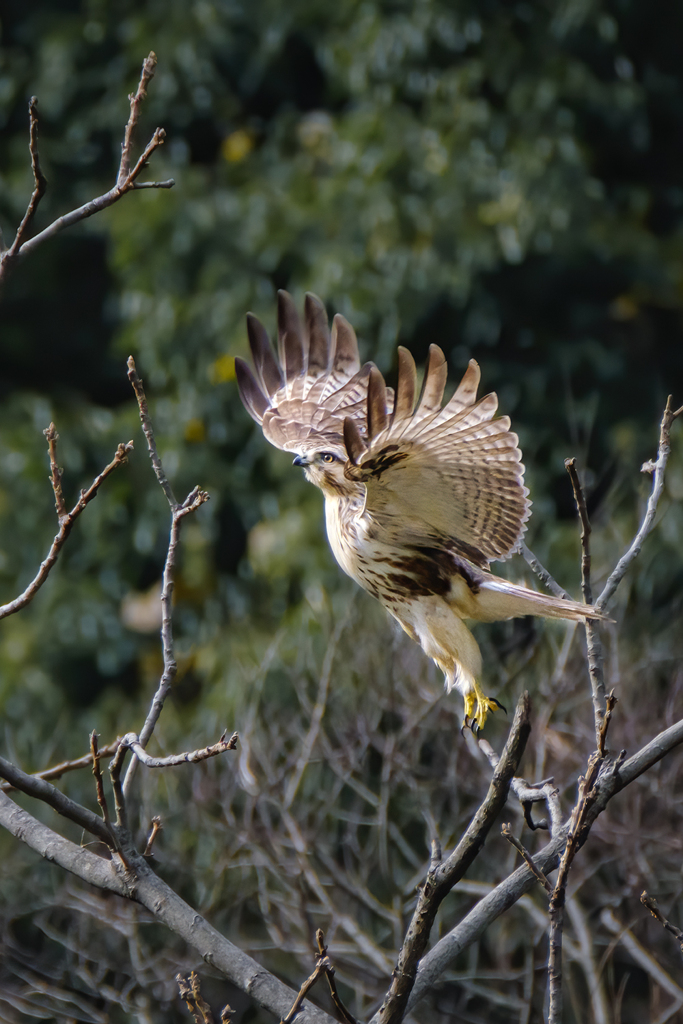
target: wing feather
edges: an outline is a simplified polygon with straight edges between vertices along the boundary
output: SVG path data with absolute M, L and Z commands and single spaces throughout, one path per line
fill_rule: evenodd
M 340 315 L 335 316 L 330 334 L 324 304 L 311 293 L 306 295 L 303 327 L 291 296 L 282 290 L 278 294 L 278 363 L 264 326 L 251 313 L 246 320 L 255 374 L 242 359 L 236 359 L 236 375 L 242 401 L 250 414 L 261 425 L 266 438 L 277 447 L 290 450 L 311 439 L 323 444 L 338 445 L 343 453 L 343 423 L 347 416 L 357 423 L 362 434 L 366 432 L 368 382 L 373 368 L 371 362 L 361 367 L 356 336 L 350 324 Z M 381 405 L 393 408 L 393 392 L 386 388 Z
M 272 395 L 282 387 L 284 383 L 283 377 L 274 355 L 266 330 L 257 318 L 248 312 L 247 317 L 247 328 L 251 354 L 258 377 L 266 393 Z
M 330 354 L 330 334 L 325 307 L 319 298 L 311 293 L 306 293 L 304 310 L 307 359 L 306 371 L 309 378 L 317 378 L 328 373 Z
M 478 564 L 485 566 L 490 560 L 508 557 L 520 542 L 530 510 L 517 436 L 511 431 L 508 417 L 494 418 L 498 400 L 494 393 L 475 401 L 480 370 L 473 360 L 450 401 L 441 409 L 446 373 L 446 362 L 437 346 L 432 346 L 418 406 L 409 410 L 413 358 L 400 360 L 395 415 L 391 418 L 379 408 L 382 394 L 379 371 L 373 370 L 368 395 L 368 447 L 355 423 L 344 428 L 349 460 L 344 472 L 350 478 L 367 484 L 366 513 L 395 534 L 423 544 L 436 537 L 447 538 Z

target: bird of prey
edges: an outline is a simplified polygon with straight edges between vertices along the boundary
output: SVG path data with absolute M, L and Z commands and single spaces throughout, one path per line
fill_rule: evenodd
M 542 594 L 491 574 L 488 563 L 507 558 L 519 545 L 531 510 L 518 441 L 506 416 L 496 417 L 497 397 L 493 393 L 476 400 L 481 371 L 473 359 L 451 399 L 442 406 L 447 374 L 446 358 L 439 347 L 431 344 L 421 391 L 416 401 L 416 366 L 407 349 L 399 348 L 396 393 L 386 386 L 380 371 L 370 362 L 361 367 L 355 333 L 349 323 L 337 313 L 330 333 L 325 307 L 315 295 L 306 294 L 303 325 L 289 294 L 278 292 L 278 361 L 262 324 L 251 313 L 246 317 L 255 373 L 242 359 L 236 359 L 236 375 L 243 404 L 273 445 L 294 455 L 293 461 L 324 494 L 328 541 L 341 568 L 380 602 L 444 672 L 447 690 L 457 689 L 464 696 L 464 723 L 477 733 L 499 701 L 486 696 L 479 685 L 482 663 L 479 647 L 464 620 L 491 621 L 529 615 L 578 620 L 601 617 L 591 606 Z

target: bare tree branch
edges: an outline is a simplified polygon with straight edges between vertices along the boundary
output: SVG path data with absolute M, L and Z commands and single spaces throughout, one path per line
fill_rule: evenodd
M 176 499 L 158 453 L 143 383 L 137 372 L 134 359 L 131 355 L 127 362 L 129 379 L 136 395 L 142 427 L 146 438 L 150 457 L 158 481 L 168 501 L 171 511 L 171 527 L 166 560 L 163 571 L 161 600 L 162 612 L 161 636 L 164 667 L 160 682 L 138 740 L 140 747 L 146 748 L 177 672 L 177 664 L 174 654 L 172 623 L 172 601 L 176 555 L 182 518 L 193 512 L 209 499 L 210 495 L 196 486 L 180 505 Z M 129 766 L 123 786 L 123 798 L 128 799 L 137 768 L 138 757 L 134 756 Z
M 536 865 L 531 855 L 519 840 L 512 833 L 510 824 L 502 824 L 501 831 L 503 836 L 520 854 L 529 868 L 537 879 L 543 886 L 547 892 L 551 893 L 553 888 L 547 877 Z
M 92 753 L 90 752 L 80 758 L 65 761 L 39 772 L 31 773 L 33 777 L 48 780 L 60 779 L 65 773 L 83 768 L 91 767 L 93 763 Z M 119 739 L 99 749 L 98 753 L 100 758 L 110 757 L 114 755 L 119 748 L 120 740 Z M 0 790 L 5 791 L 9 791 L 15 788 L 8 783 L 1 783 Z
M 110 819 L 109 812 L 103 785 L 103 779 L 99 763 L 100 757 L 98 750 L 97 734 L 93 729 L 91 735 L 92 773 L 95 779 L 97 800 L 102 813 L 102 817 L 105 823 L 110 824 Z
M 157 58 L 155 52 L 151 52 L 143 62 L 141 74 L 136 93 L 129 96 L 130 106 L 130 114 L 125 129 L 119 171 L 117 179 L 117 185 L 123 185 L 130 176 L 130 169 L 133 131 L 138 121 L 142 102 L 146 97 L 147 87 L 156 70 Z
M 157 128 L 134 168 L 130 171 L 132 134 L 138 119 L 141 102 L 145 98 L 147 85 L 154 73 L 157 59 L 152 51 L 144 61 L 136 95 L 130 97 L 130 116 L 125 130 L 121 161 L 116 183 L 109 191 L 78 208 L 58 218 L 32 238 L 24 240 L 33 219 L 40 199 L 44 193 L 47 183 L 42 173 L 38 159 L 36 97 L 32 98 L 29 108 L 30 122 L 30 147 L 35 186 L 31 199 L 12 246 L 0 254 L 0 286 L 4 281 L 12 265 L 59 232 L 103 210 L 120 200 L 127 192 L 143 188 L 171 188 L 175 183 L 173 179 L 159 182 L 138 183 L 137 179 L 152 155 L 164 142 L 166 132 L 161 128 Z
M 596 744 L 598 744 L 604 716 L 606 700 L 603 661 L 603 651 L 597 621 L 586 619 L 584 623 L 587 645 L 587 654 L 593 706 Z M 575 459 L 565 459 L 565 465 L 570 477 L 581 526 L 581 566 L 583 599 L 586 604 L 592 604 L 590 539 L 591 527 L 587 510 L 585 496 L 579 478 Z
M 672 410 L 672 396 L 669 395 L 660 426 L 660 435 L 657 459 L 643 465 L 641 472 L 653 473 L 653 484 L 644 519 L 629 549 L 622 557 L 608 579 L 602 592 L 596 601 L 595 606 L 598 611 L 603 611 L 633 561 L 639 554 L 645 539 L 653 527 L 658 504 L 663 491 L 665 470 L 670 453 L 670 432 L 673 421 L 683 413 L 683 405 L 675 411 Z
M 121 739 L 121 745 L 129 748 L 146 767 L 153 768 L 163 768 L 177 766 L 187 763 L 197 763 L 235 748 L 239 737 L 236 731 L 228 739 L 225 731 L 218 742 L 210 746 L 192 751 L 160 758 L 154 758 L 147 754 L 138 737 L 135 733 L 128 733 Z
M 0 756 L 0 776 L 10 783 L 12 787 L 49 805 L 61 815 L 75 823 L 103 842 L 108 846 L 112 846 L 112 832 L 110 826 L 97 815 L 64 795 L 50 783 L 42 779 L 26 774 L 4 758 Z
M 40 566 L 39 571 L 23 593 L 12 601 L 0 606 L 0 619 L 15 613 L 25 607 L 33 598 L 45 581 L 54 565 L 64 544 L 70 533 L 74 523 L 89 503 L 95 498 L 102 483 L 118 466 L 127 461 L 128 453 L 134 448 L 131 440 L 128 444 L 120 444 L 113 459 L 95 479 L 87 490 L 82 490 L 79 500 L 71 511 L 60 517 L 59 530 L 54 539 L 47 556 Z M 59 502 L 57 490 L 55 491 L 56 501 Z M 55 426 L 51 425 L 46 434 Z M 49 444 L 54 443 L 51 438 Z
M 142 381 L 137 372 L 135 361 L 132 355 L 127 360 L 128 370 L 127 374 L 136 396 L 142 428 L 147 442 L 149 454 L 156 477 L 166 497 L 172 511 L 179 506 L 164 470 L 161 460 L 158 454 L 155 438 L 147 401 Z
M 556 597 L 563 599 L 570 600 L 570 596 L 554 579 L 548 571 L 543 566 L 533 552 L 522 542 L 519 549 L 526 562 L 541 581 Z
M 296 993 L 226 939 L 158 877 L 144 859 L 134 848 L 129 836 L 122 830 L 118 830 L 127 861 L 127 869 L 119 858 L 107 860 L 61 837 L 17 805 L 5 793 L 0 793 L 0 825 L 46 858 L 91 884 L 137 902 L 146 907 L 154 917 L 196 950 L 207 963 L 253 999 L 255 1003 L 281 1019 L 291 1007 Z M 296 1024 L 335 1024 L 332 1017 L 308 1003 L 299 1010 Z M 91 815 L 101 828 L 104 823 L 95 815 Z
M 525 864 L 504 880 L 487 895 L 448 933 L 439 940 L 420 962 L 407 1007 L 408 1013 L 428 993 L 461 952 L 479 939 L 490 924 L 505 912 L 538 883 L 535 876 Z M 627 760 L 618 759 L 605 766 L 596 784 L 598 792 L 586 815 L 586 823 L 590 826 L 614 796 L 631 784 L 645 772 L 683 742 L 683 719 L 659 734 Z M 537 868 L 547 876 L 557 865 L 566 841 L 566 833 L 563 829 L 533 858 Z M 375 1014 L 370 1024 L 378 1024 L 379 1014 Z
M 153 847 L 159 832 L 163 830 L 163 826 L 161 817 L 157 815 L 152 817 L 151 828 L 150 832 L 148 836 L 143 856 L 145 857 L 149 857 L 153 856 Z
M 683 931 L 671 923 L 662 913 L 659 908 L 656 898 L 649 896 L 645 890 L 640 897 L 640 902 L 646 907 L 659 923 L 677 939 L 682 953 L 683 953 Z
M 379 1024 L 394 1024 L 403 1018 L 421 957 L 426 949 L 432 925 L 441 902 L 469 867 L 479 852 L 496 817 L 506 802 L 510 782 L 521 759 L 530 730 L 530 703 L 528 694 L 524 693 L 519 701 L 508 740 L 495 771 L 486 797 L 457 846 L 445 861 L 431 868 L 418 897 L 418 901 L 401 950 L 390 988 L 376 1017 Z
M 559 801 L 559 792 L 552 777 L 531 785 L 523 779 L 515 776 L 511 781 L 510 787 L 522 806 L 526 823 L 532 831 L 539 829 L 548 830 L 554 836 L 563 826 L 562 812 Z M 477 745 L 488 760 L 491 766 L 495 771 L 500 759 L 485 738 L 477 736 Z M 549 811 L 549 820 L 545 819 L 534 822 L 531 816 L 531 805 L 539 802 L 545 802 Z
M 40 166 L 38 147 L 38 129 L 37 98 L 32 96 L 28 106 L 30 127 L 29 145 L 34 182 L 34 188 L 25 214 L 18 228 L 13 242 L 7 251 L 6 256 L 10 258 L 15 257 L 19 250 L 30 227 L 41 199 L 47 189 L 47 181 Z M 2 269 L 2 259 L 0 253 L 0 274 Z

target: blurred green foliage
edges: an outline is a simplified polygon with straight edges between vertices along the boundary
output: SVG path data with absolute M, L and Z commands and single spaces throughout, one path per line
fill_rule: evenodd
M 31 190 L 26 107 L 30 94 L 39 96 L 41 157 L 49 183 L 37 227 L 111 187 L 131 92 L 149 49 L 160 58 L 136 138 L 141 147 L 158 124 L 168 137 L 146 174 L 149 179 L 176 178 L 173 191 L 143 191 L 49 242 L 18 267 L 6 290 L 0 315 L 0 602 L 14 597 L 33 575 L 56 529 L 42 430 L 55 419 L 68 501 L 110 460 L 118 442 L 135 438 L 136 451 L 81 518 L 49 581 L 28 609 L 0 624 L 0 707 L 9 751 L 28 770 L 81 753 L 94 726 L 106 740 L 139 724 L 161 669 L 153 606 L 168 538 L 168 508 L 151 472 L 124 363 L 132 352 L 145 382 L 163 461 L 179 497 L 198 483 L 213 497 L 184 527 L 174 623 L 181 671 L 156 739 L 165 751 L 203 746 L 227 725 L 249 735 L 276 730 L 256 765 L 243 754 L 233 809 L 217 809 L 215 788 L 231 763 L 146 781 L 140 822 L 169 800 L 168 855 L 186 879 L 186 896 L 214 909 L 213 811 L 237 822 L 266 762 L 286 789 L 297 740 L 309 729 L 312 695 L 335 624 L 355 593 L 326 551 L 319 496 L 280 453 L 268 448 L 237 399 L 232 358 L 246 352 L 245 312 L 250 308 L 273 329 L 276 288 L 315 292 L 355 324 L 364 354 L 391 377 L 397 342 L 422 359 L 433 340 L 446 350 L 455 380 L 473 355 L 520 435 L 534 506 L 529 542 L 565 587 L 578 590 L 577 532 L 564 457 L 579 457 L 594 522 L 596 587 L 617 560 L 637 527 L 650 482 L 637 469 L 655 451 L 658 421 L 667 393 L 683 401 L 683 85 L 679 51 L 683 8 L 657 0 L 562 0 L 533 4 L 508 0 L 390 2 L 106 0 L 0 0 L 0 223 L 10 240 Z M 666 516 L 619 595 L 620 638 L 608 640 L 610 680 L 621 683 L 633 742 L 652 732 L 657 715 L 673 714 L 671 681 L 681 652 L 683 454 L 676 436 L 663 506 Z M 435 700 L 440 684 L 431 667 L 361 594 L 343 657 L 334 661 L 335 739 L 366 733 L 380 763 L 357 756 L 358 785 L 381 793 L 384 733 L 411 729 L 427 688 Z M 557 626 L 508 622 L 481 630 L 488 686 L 508 703 L 527 684 L 558 717 L 557 744 L 535 750 L 539 775 L 565 756 L 563 728 L 590 748 L 590 714 L 580 662 L 567 679 L 552 668 L 563 640 Z M 407 796 L 395 801 L 395 833 L 407 847 L 388 856 L 381 828 L 363 849 L 375 898 L 390 901 L 422 864 L 430 827 Z M 264 895 L 253 863 L 240 882 L 221 880 L 227 903 L 242 884 L 247 918 Z M 441 751 L 444 716 L 456 742 L 459 708 L 438 713 L 430 740 Z M 481 788 L 468 781 L 448 827 L 454 831 Z M 72 793 L 91 800 L 86 778 L 64 782 Z M 191 785 L 198 797 L 190 832 L 184 811 Z M 644 692 L 650 711 L 644 735 L 636 728 Z M 280 941 L 306 963 L 305 940 Z M 395 935 L 374 934 L 391 959 Z M 481 771 L 464 747 L 459 756 L 472 774 Z M 438 795 L 438 764 L 424 779 Z M 12 847 L 14 871 L 20 878 L 22 852 Z M 408 767 L 419 776 L 422 743 Z M 520 559 L 506 571 L 529 578 Z M 583 725 L 570 719 L 579 701 Z M 377 709 L 397 716 L 392 727 Z

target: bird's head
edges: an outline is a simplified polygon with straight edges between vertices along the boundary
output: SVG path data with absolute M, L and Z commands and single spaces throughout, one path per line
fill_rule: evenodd
M 345 496 L 354 493 L 358 490 L 358 485 L 347 479 L 344 474 L 344 467 L 348 461 L 348 456 L 344 446 L 332 444 L 328 442 L 324 448 L 313 448 L 303 447 L 296 451 L 293 461 L 294 465 L 303 468 L 307 480 L 319 487 L 328 496 Z

